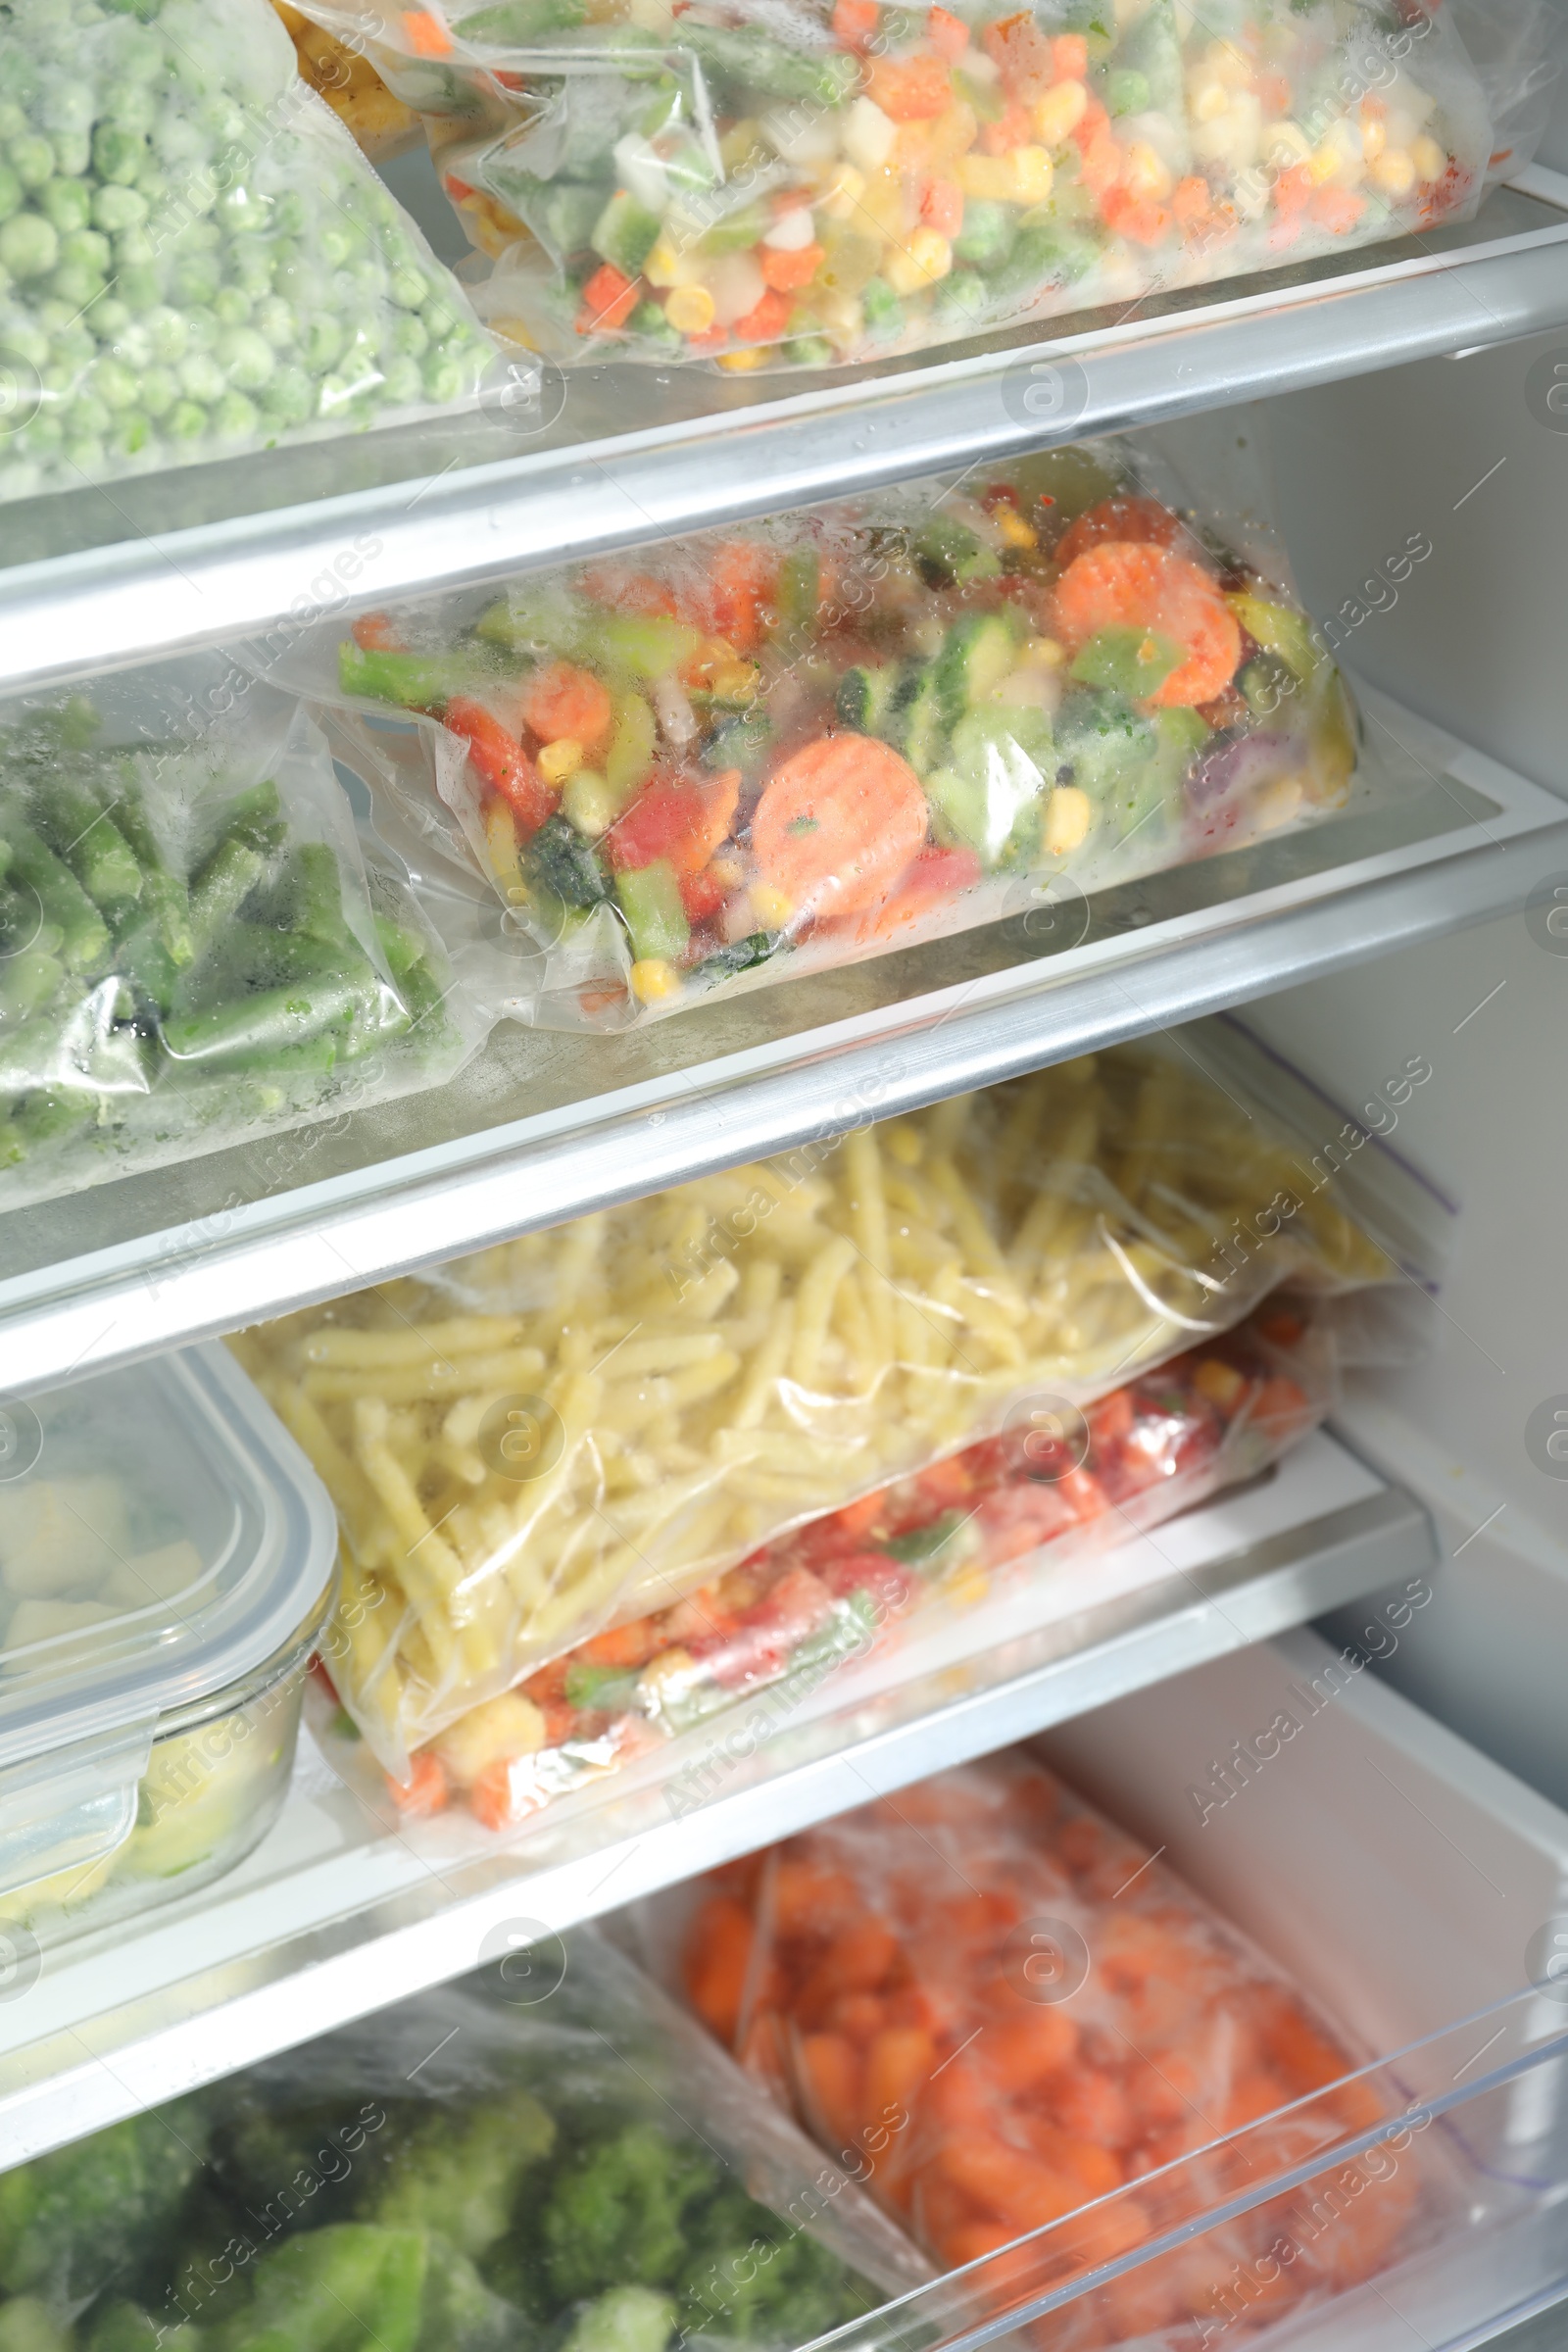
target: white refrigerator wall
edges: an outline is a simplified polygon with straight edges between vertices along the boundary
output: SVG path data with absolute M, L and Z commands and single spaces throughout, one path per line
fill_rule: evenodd
M 1557 1408 L 1568 1417 L 1568 943 L 1520 913 L 1244 1008 L 1244 1019 L 1361 1116 L 1383 1126 L 1392 1112 L 1375 1109 L 1383 1085 L 1413 1055 L 1429 1059 L 1434 1076 L 1400 1111 L 1392 1142 L 1458 1205 L 1455 1246 L 1427 1361 L 1357 1383 L 1344 1420 L 1349 1441 L 1421 1496 L 1435 1514 L 1446 1560 L 1434 1596 L 1383 1667 L 1392 1682 L 1560 1802 L 1568 1799 L 1568 1440 L 1546 1449 Z M 1568 414 L 1557 419 L 1543 400 L 1544 363 L 1568 365 L 1567 333 L 1282 399 L 1268 413 L 1283 521 L 1307 606 L 1322 619 L 1353 600 L 1368 612 L 1345 651 L 1365 676 L 1568 800 Z M 1431 538 L 1434 555 L 1396 590 L 1384 563 L 1415 533 Z M 1348 1611 L 1335 1630 L 1348 1638 L 1361 1619 Z

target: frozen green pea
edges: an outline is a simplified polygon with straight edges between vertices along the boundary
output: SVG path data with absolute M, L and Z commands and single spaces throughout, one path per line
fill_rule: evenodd
M 213 312 L 204 306 L 194 306 L 183 315 L 186 334 L 186 347 L 190 350 L 210 353 L 215 350 L 220 336 L 222 331 Z
M 21 209 L 24 192 L 18 174 L 4 161 L 0 159 L 0 222 L 7 219 Z
M 221 285 L 221 269 L 210 254 L 198 252 L 182 252 L 175 261 L 171 275 L 171 290 L 177 302 L 194 308 L 211 304 Z
M 100 437 L 109 430 L 113 415 L 108 405 L 88 392 L 84 392 L 69 404 L 65 417 L 66 437 Z
M 232 250 L 230 258 L 230 281 L 253 301 L 259 300 L 271 289 L 275 267 L 273 255 L 268 242 L 257 239 L 249 239 Z
M 317 249 L 319 260 L 331 270 L 346 264 L 353 250 L 353 243 L 346 225 L 328 220 L 322 226 L 317 241 Z
M 199 439 L 207 432 L 208 418 L 206 410 L 189 399 L 181 399 L 169 413 L 164 421 L 163 429 L 169 439 L 179 442 L 191 442 Z
M 328 373 L 322 377 L 317 389 L 316 400 L 317 413 L 322 417 L 329 419 L 343 412 L 355 397 L 359 387 L 342 374 Z
M 28 211 L 15 215 L 0 226 L 0 263 L 18 279 L 28 279 L 42 275 L 55 268 L 59 251 L 59 238 L 52 224 L 36 213 Z
M 118 233 L 112 240 L 114 261 L 117 271 L 138 270 L 152 272 L 158 258 L 159 248 L 144 228 L 137 227 Z M 145 307 L 157 299 L 156 290 L 141 306 Z M 124 299 L 133 299 L 127 294 Z
M 399 316 L 393 323 L 390 340 L 392 350 L 396 355 L 416 359 L 421 358 L 429 346 L 429 336 L 421 318 L 406 313 Z
M 155 365 L 144 369 L 140 375 L 139 395 L 141 408 L 153 418 L 164 417 L 174 406 L 178 397 L 178 384 L 173 372 L 168 368 Z
M 30 132 L 9 143 L 8 164 L 24 190 L 39 189 L 54 173 L 54 153 L 49 141 L 40 135 Z
M 233 390 L 224 393 L 215 406 L 212 418 L 212 426 L 215 436 L 226 440 L 240 440 L 254 438 L 260 429 L 260 416 L 255 404 L 241 392 Z
M 251 318 L 252 306 L 250 300 L 236 287 L 225 285 L 213 297 L 212 310 L 220 326 L 228 329 L 244 325 Z
M 205 142 L 197 126 L 178 114 L 169 113 L 160 119 L 152 130 L 152 144 L 157 154 L 168 167 L 176 167 L 189 163 L 205 151 Z
M 25 135 L 28 129 L 27 119 L 21 105 L 12 99 L 2 99 L 0 103 L 0 142 L 8 144 Z
M 27 455 L 45 460 L 58 455 L 65 438 L 65 430 L 61 417 L 47 411 L 42 411 L 15 435 L 15 445 L 24 450 Z
M 167 364 L 176 362 L 184 355 L 189 343 L 189 323 L 185 315 L 167 306 L 158 306 L 147 313 L 144 320 L 156 360 Z
M 405 407 L 420 402 L 422 392 L 422 376 L 419 361 L 408 356 L 399 356 L 391 359 L 386 365 L 382 388 L 385 399 L 390 406 Z
M 49 83 L 38 106 L 37 116 L 42 127 L 52 134 L 87 130 L 91 126 L 94 110 L 93 90 L 85 83 L 74 76 Z
M 149 207 L 147 197 L 137 188 L 116 184 L 99 187 L 91 199 L 91 220 L 96 228 L 109 233 L 121 232 L 140 226 L 148 218 Z
M 33 321 L 24 318 L 8 317 L 0 328 L 0 347 L 25 365 L 41 370 L 48 362 L 50 351 L 49 339 Z
M 231 237 L 262 233 L 269 225 L 270 209 L 270 201 L 258 191 L 242 183 L 238 183 L 220 194 L 214 215 L 221 228 Z
M 301 353 L 305 365 L 314 374 L 323 374 L 333 366 L 344 346 L 343 330 L 336 321 L 328 318 L 321 317 L 306 320 L 301 338 Z M 0 241 L 5 232 L 0 229 Z
M 79 369 L 87 365 L 97 356 L 97 341 L 90 324 L 82 318 L 74 318 L 68 326 L 55 332 L 51 346 L 53 359 Z
M 68 176 L 81 176 L 87 172 L 90 161 L 90 143 L 86 131 L 72 131 L 58 132 L 51 140 L 54 172 Z
M 140 316 L 149 313 L 159 305 L 162 289 L 159 273 L 150 267 L 124 264 L 122 257 L 117 256 L 118 269 L 117 281 L 119 292 L 128 308 Z
M 86 309 L 104 289 L 107 282 L 103 274 L 81 261 L 61 262 L 50 274 L 49 283 L 52 291 L 62 300 L 79 309 Z
M 92 205 L 91 191 L 81 179 L 53 176 L 34 192 L 33 204 L 62 235 L 87 228 Z
M 154 93 L 142 82 L 121 79 L 109 94 L 104 110 L 106 120 L 119 129 L 141 133 L 150 131 L 157 117 L 157 103 Z
M 105 457 L 105 445 L 100 438 L 84 435 L 73 435 L 64 442 L 61 454 L 65 464 L 89 476 L 97 474 L 103 467 Z
M 93 393 L 109 409 L 116 412 L 133 407 L 138 397 L 138 380 L 135 372 L 121 360 L 110 357 L 99 361 L 92 370 L 91 385 Z
M 462 359 L 437 351 L 425 361 L 423 368 L 423 386 L 426 399 L 435 405 L 444 406 L 458 399 L 466 387 L 466 371 Z
M 282 426 L 302 424 L 315 414 L 317 397 L 315 385 L 304 369 L 296 366 L 284 366 L 277 368 L 259 396 L 263 411 Z
M 272 348 L 266 338 L 248 326 L 225 331 L 219 344 L 217 357 L 231 385 L 243 392 L 255 391 L 265 384 L 273 371 L 275 364 Z
M 273 226 L 279 236 L 296 239 L 303 234 L 309 225 L 310 214 L 303 195 L 296 189 L 289 189 L 278 198 L 274 208 Z
M 123 410 L 117 415 L 109 436 L 109 446 L 122 459 L 132 458 L 147 450 L 152 438 L 152 424 L 147 415 L 134 408 Z
M 133 329 L 132 312 L 123 301 L 113 295 L 107 295 L 93 307 L 90 323 L 99 343 L 117 343 Z
M 194 351 L 180 363 L 176 372 L 183 392 L 192 400 L 210 405 L 220 400 L 226 389 L 226 380 L 221 368 L 211 354 Z
M 270 295 L 260 302 L 255 311 L 253 322 L 256 329 L 275 349 L 288 348 L 296 339 L 296 321 L 294 313 L 289 304 L 278 296 Z
M 76 265 L 90 270 L 101 277 L 106 276 L 111 266 L 112 252 L 110 240 L 99 231 L 79 226 L 62 234 L 59 251 L 59 260 L 62 265 Z
M 129 184 L 136 177 L 146 159 L 146 140 L 140 131 L 122 128 L 111 122 L 101 122 L 93 134 L 91 148 L 91 160 L 100 179 L 111 183 Z

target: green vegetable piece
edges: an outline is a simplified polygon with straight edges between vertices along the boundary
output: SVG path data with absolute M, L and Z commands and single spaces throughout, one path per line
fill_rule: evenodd
M 1003 568 L 1000 557 L 978 539 L 974 532 L 956 518 L 937 513 L 928 519 L 914 538 L 913 549 L 917 565 L 927 585 L 938 589 L 1000 576 Z
M 702 756 L 704 765 L 714 772 L 738 766 L 746 775 L 754 771 L 765 756 L 773 740 L 772 722 L 760 708 L 755 706 L 720 724 L 704 749 Z
M 1110 690 L 1135 703 L 1151 701 L 1188 658 L 1186 649 L 1177 641 L 1156 630 L 1118 626 L 1100 631 L 1085 644 L 1072 664 L 1070 675 L 1081 684 Z
M 697 241 L 697 250 L 706 257 L 717 257 L 727 253 L 752 250 L 762 238 L 774 221 L 771 207 L 759 200 L 740 205 L 711 219 Z
M 992 270 L 988 281 L 994 300 L 1017 301 L 1051 285 L 1065 286 L 1074 283 L 1096 266 L 1102 251 L 1098 238 L 1056 219 L 1035 221 L 1026 219 L 1004 260 Z
M 452 656 L 426 656 L 397 652 L 362 649 L 350 639 L 343 642 L 339 650 L 339 684 L 345 693 L 387 702 L 417 710 L 439 710 L 452 696 L 461 694 L 476 683 L 481 674 L 476 665 Z
M 1304 684 L 1326 666 L 1332 666 L 1329 656 L 1316 644 L 1313 624 L 1305 614 L 1292 608 L 1248 592 L 1227 596 L 1226 602 L 1239 623 L 1265 651 L 1281 662 L 1295 678 Z
M 891 740 L 922 778 L 940 763 L 946 732 L 943 697 L 934 665 L 914 660 L 902 666 L 888 717 Z
M 1172 0 L 1152 0 L 1122 41 L 1115 69 L 1107 75 L 1107 96 L 1119 88 L 1130 92 L 1133 102 L 1124 106 L 1109 105 L 1111 113 L 1130 113 L 1154 110 L 1181 121 L 1185 98 L 1181 33 Z
M 1114 118 L 1145 113 L 1151 106 L 1151 91 L 1148 75 L 1135 70 L 1119 69 L 1106 75 L 1105 102 L 1107 110 Z
M 0 226 L 0 266 L 14 277 L 24 280 L 43 275 L 55 268 L 59 253 L 59 236 L 52 223 L 34 211 L 16 213 Z
M 1017 208 L 998 202 L 970 198 L 965 200 L 960 230 L 953 248 L 956 259 L 983 270 L 993 270 L 1005 260 L 1016 238 L 1018 223 Z
M 581 1711 L 623 1714 L 636 1708 L 639 1681 L 637 1674 L 621 1668 L 577 1662 L 568 1667 L 564 1685 L 566 1704 Z
M 57 773 L 41 798 L 39 821 L 57 854 L 67 862 L 91 900 L 114 921 L 140 899 L 143 876 L 132 849 L 96 792 L 85 784 Z
M 689 944 L 690 930 L 673 868 L 665 860 L 656 860 L 644 868 L 621 873 L 616 879 L 616 893 L 637 959 L 677 959 Z
M 842 724 L 858 732 L 891 740 L 891 712 L 901 674 L 895 663 L 876 667 L 857 666 L 846 671 L 840 680 L 836 695 L 836 712 Z
M 651 707 L 644 697 L 632 691 L 616 696 L 611 742 L 604 762 L 604 772 L 618 806 L 623 806 L 651 772 L 657 746 L 657 723 Z
M 465 2257 L 477 2258 L 506 2233 L 519 2185 L 526 2175 L 552 2152 L 556 2134 L 555 2122 L 537 2101 L 520 2092 L 507 2099 L 458 2108 L 438 2107 L 378 2138 L 371 2148 L 367 2190 L 357 2201 L 358 2217 L 390 2230 L 436 2230 Z
M 586 21 L 587 11 L 583 0 L 500 0 L 498 4 L 467 13 L 456 20 L 454 29 L 466 41 L 503 47 L 528 44 L 542 32 L 577 26 Z
M 632 2284 L 610 2289 L 579 2316 L 565 2341 L 564 2352 L 663 2352 L 676 2326 L 677 2306 L 670 2298 L 646 2286 Z
M 11 882 L 14 887 L 36 898 L 42 921 L 58 928 L 64 961 L 73 973 L 90 975 L 105 969 L 111 938 L 103 918 L 74 876 L 20 815 L 0 808 L 0 829 L 8 837 L 12 851 Z
M 551 2290 L 563 2301 L 573 2301 L 630 2281 L 654 2288 L 672 2284 L 691 2256 L 683 2219 L 695 2201 L 710 2193 L 717 2181 L 716 2169 L 710 2157 L 646 2121 L 637 2121 L 572 2154 L 559 2169 L 538 2221 L 539 2238 Z
M 799 650 L 808 642 L 816 624 L 820 602 L 820 561 L 815 548 L 804 547 L 792 551 L 780 565 L 776 592 L 774 637 L 785 650 Z
M 892 341 L 904 330 L 905 311 L 903 302 L 884 277 L 877 275 L 870 278 L 863 287 L 861 295 L 866 334 L 872 341 Z
M 1057 763 L 1051 719 L 1036 708 L 994 705 L 966 714 L 955 729 L 948 763 L 924 779 L 938 837 L 946 846 L 972 849 L 990 868 L 1013 862 L 1028 852 L 1028 824 L 1045 782 L 1053 777 Z
M 636 279 L 662 227 L 661 217 L 642 206 L 626 190 L 617 190 L 604 209 L 594 226 L 590 241 L 592 249 L 629 279 Z
M 41 2299 L 30 2296 L 20 2296 L 0 2304 L 0 2352 L 73 2352 L 71 2335 Z M 152 2352 L 152 2337 L 146 2339 L 147 2352 Z
M 683 2323 L 690 2336 L 748 2346 L 810 2340 L 876 2307 L 883 2297 L 806 2231 L 793 2230 L 735 2183 L 724 2183 L 710 2201 L 687 2217 L 692 2259 L 677 2286 Z
M 524 849 L 522 863 L 527 878 L 568 906 L 585 910 L 609 900 L 611 888 L 595 845 L 578 833 L 565 816 L 558 812 L 547 819 Z
M 35 947 L 8 956 L 0 968 L 0 1023 L 20 1021 L 51 1002 L 65 982 L 64 967 L 52 953 Z
M 966 1515 L 956 1510 L 951 1510 L 924 1526 L 898 1537 L 885 1540 L 879 1547 L 901 1562 L 922 1568 L 934 1562 L 959 1529 L 966 1523 Z
M 264 874 L 268 860 L 262 852 L 235 833 L 221 843 L 194 881 L 189 899 L 191 938 L 195 956 L 200 957 L 216 943 L 222 928 L 236 913 Z
M 133 2302 L 122 2300 L 108 2304 L 93 2315 L 84 2352 L 156 2352 L 161 2338 L 158 2325 L 148 2312 Z M 15 2306 L 0 2307 L 0 2317 L 4 2310 Z M 180 2349 L 184 2352 L 184 2337 Z
M 200 2167 L 207 2134 L 202 2115 L 194 2102 L 183 2100 L 161 2110 L 149 2111 L 0 2175 L 0 2287 L 17 2296 L 44 2289 L 63 2306 L 83 2302 L 157 2256 L 178 2218 Z
M 341 2222 L 301 2234 L 263 2253 L 254 2264 L 252 2306 L 226 2328 L 224 2352 L 415 2352 L 419 2341 L 430 2242 L 422 2230 L 386 2229 Z
M 946 725 L 954 728 L 966 711 L 984 701 L 1012 669 L 1017 649 L 1015 635 L 1004 615 L 973 613 L 961 616 L 949 631 L 936 663 L 936 679 Z
M 682 21 L 678 29 L 680 47 L 690 51 L 716 80 L 772 98 L 802 101 L 828 109 L 840 106 L 851 96 L 859 76 L 859 61 L 847 53 L 790 47 L 749 27 L 725 28 Z
M 658 615 L 607 614 L 594 617 L 591 653 L 603 665 L 651 682 L 682 667 L 700 649 L 704 641 L 702 632 L 689 624 Z

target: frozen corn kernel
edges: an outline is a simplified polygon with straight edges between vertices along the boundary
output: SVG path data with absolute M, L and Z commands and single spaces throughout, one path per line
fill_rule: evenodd
M 1039 534 L 1015 509 L 1003 505 L 994 512 L 992 519 L 999 534 L 1006 545 L 1022 550 L 1031 550 L 1038 547 Z
M 643 274 L 651 285 L 661 289 L 690 286 L 696 283 L 700 275 L 701 265 L 693 254 L 682 253 L 668 235 L 662 235 L 650 251 L 643 265 Z
M 710 680 L 710 689 L 716 700 L 728 704 L 746 703 L 754 699 L 760 688 L 760 673 L 757 663 L 743 661 L 731 661 L 723 663 L 713 671 Z
M 619 799 L 604 773 L 580 766 L 567 782 L 563 798 L 563 812 L 576 831 L 590 839 L 598 839 L 607 831 L 618 812 Z
M 1088 111 L 1089 95 L 1086 85 L 1079 80 L 1063 80 L 1048 90 L 1036 103 L 1032 111 L 1032 124 L 1038 139 L 1049 148 L 1060 146 L 1079 125 Z
M 1416 185 L 1416 169 L 1412 157 L 1401 148 L 1385 151 L 1373 164 L 1369 175 L 1371 183 L 1380 193 L 1398 201 L 1409 196 Z
M 904 248 L 890 254 L 884 271 L 888 282 L 899 295 L 910 295 L 948 275 L 952 267 L 952 248 L 949 240 L 933 229 L 922 228 L 915 231 Z
M 843 152 L 856 167 L 866 172 L 877 171 L 886 163 L 893 150 L 897 134 L 897 125 L 870 98 L 862 94 L 852 103 L 843 128 L 841 142 Z
M 651 1004 L 667 1000 L 679 992 L 680 980 L 674 966 L 665 958 L 644 958 L 632 963 L 629 977 L 632 990 L 640 1002 Z
M 670 324 L 684 335 L 704 333 L 712 326 L 715 315 L 715 304 L 711 293 L 703 285 L 691 284 L 678 286 L 671 292 L 665 306 L 665 315 Z
M 1225 84 L 1212 76 L 1192 77 L 1189 88 L 1189 110 L 1194 122 L 1206 125 L 1216 123 L 1229 115 L 1231 92 Z
M 1229 1412 L 1235 1408 L 1248 1385 L 1245 1376 L 1232 1365 L 1217 1357 L 1202 1359 L 1193 1370 L 1192 1385 L 1200 1396 L 1223 1411 Z
M 864 191 L 865 181 L 863 173 L 851 163 L 841 162 L 834 166 L 820 185 L 816 197 L 816 208 L 833 220 L 849 220 L 855 215 Z
M 469 1787 L 489 1765 L 538 1751 L 545 1743 L 546 1724 L 540 1708 L 518 1691 L 508 1691 L 473 1708 L 433 1742 L 433 1751 L 451 1780 L 461 1787 Z
M 1294 775 L 1278 779 L 1259 793 L 1253 805 L 1253 817 L 1257 830 L 1261 832 L 1276 830 L 1293 821 L 1299 812 L 1305 796 L 1303 782 L 1299 776 Z
M 1260 103 L 1253 94 L 1244 91 L 1232 95 L 1227 109 L 1215 118 L 1200 121 L 1195 126 L 1193 141 L 1194 157 L 1199 164 L 1221 165 L 1237 172 L 1251 169 L 1258 162 L 1262 146 L 1262 120 Z
M 1442 180 L 1448 167 L 1448 158 L 1442 146 L 1429 134 L 1424 133 L 1415 139 L 1410 149 L 1411 160 L 1418 179 L 1428 183 Z
M 1024 204 L 1044 203 L 1051 197 L 1054 176 L 1054 168 L 1046 147 L 1029 144 L 1014 150 L 1005 160 L 1010 169 L 1012 200 Z
M 1088 795 L 1078 787 L 1062 786 L 1053 791 L 1048 802 L 1043 836 L 1043 846 L 1048 856 L 1062 857 L 1081 847 L 1089 833 L 1093 818 L 1093 807 Z
M 538 770 L 548 783 L 562 785 L 583 765 L 585 756 L 582 744 L 573 738 L 562 738 L 543 746 L 537 757 Z
M 1052 668 L 1059 667 L 1065 660 L 1064 649 L 1058 641 L 1041 635 L 1025 639 L 1017 657 L 1019 664 Z
M 750 346 L 742 349 L 718 355 L 717 364 L 726 370 L 738 372 L 749 371 L 762 365 L 766 354 L 762 346 Z
M 956 170 L 959 185 L 964 195 L 980 201 L 1002 203 L 1015 201 L 1009 157 L 991 158 L 981 155 L 965 155 L 957 159 Z
M 1174 185 L 1171 173 L 1153 147 L 1148 141 L 1136 141 L 1128 148 L 1124 172 L 1124 184 L 1129 195 L 1136 200 L 1150 199 L 1159 203 L 1171 194 Z
M 493 872 L 504 886 L 515 883 L 518 869 L 518 847 L 511 808 L 497 795 L 487 801 L 484 819 L 487 857 Z
M 794 909 L 783 891 L 764 885 L 754 885 L 750 894 L 753 911 L 763 930 L 780 931 L 788 926 Z
M 1364 103 L 1358 118 L 1364 158 L 1370 164 L 1375 163 L 1385 152 L 1389 144 L 1386 114 L 1373 110 L 1369 103 Z

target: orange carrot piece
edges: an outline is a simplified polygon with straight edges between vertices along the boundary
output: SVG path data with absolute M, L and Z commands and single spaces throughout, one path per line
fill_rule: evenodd
M 798 917 L 841 916 L 875 905 L 898 880 L 926 841 L 928 806 L 915 771 L 895 752 L 872 738 L 846 733 L 821 737 L 796 753 L 773 772 L 751 823 L 753 851 L 762 881 L 781 894 Z
M 919 54 L 905 61 L 883 58 L 874 59 L 867 70 L 867 91 L 873 102 L 897 123 L 933 121 L 945 114 L 952 100 L 951 73 L 940 57 L 930 54 Z
M 728 2045 L 733 2043 L 739 2024 L 748 1972 L 754 1951 L 756 1932 L 750 1913 L 730 1897 L 714 1896 L 702 1907 L 693 1926 L 687 1948 L 687 1991 L 693 2005 L 716 2037 Z
M 863 2069 L 860 2053 L 844 2036 L 821 2034 L 803 2036 L 799 2044 L 799 2063 L 813 2128 L 826 2138 L 848 2145 L 858 2128 L 863 2108 Z
M 612 699 L 606 686 L 592 673 L 563 660 L 547 663 L 526 682 L 521 706 L 524 722 L 541 744 L 566 739 L 576 740 L 586 753 L 601 744 L 610 731 L 613 712 Z
M 1158 629 L 1184 647 L 1188 657 L 1148 701 L 1155 708 L 1195 708 L 1214 700 L 1229 685 L 1241 662 L 1242 639 L 1240 625 L 1206 573 L 1185 557 L 1158 546 L 1112 541 L 1091 549 L 1068 565 L 1054 591 L 1053 608 L 1057 633 L 1073 653 L 1102 629 L 1127 626 Z
M 410 1777 L 406 1783 L 397 1782 L 390 1774 L 385 1777 L 388 1793 L 399 1812 L 410 1818 L 426 1818 L 446 1808 L 450 1793 L 444 1769 L 433 1752 L 425 1751 L 412 1757 Z

